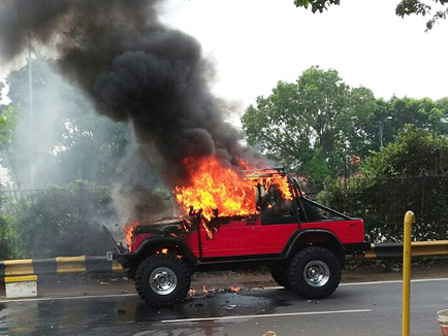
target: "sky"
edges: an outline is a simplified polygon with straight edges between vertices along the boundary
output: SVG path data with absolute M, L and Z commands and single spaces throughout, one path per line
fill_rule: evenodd
M 278 81 L 294 82 L 309 66 L 318 65 L 324 69 L 334 68 L 347 85 L 354 87 L 364 86 L 372 90 L 376 97 L 389 98 L 393 95 L 437 99 L 448 96 L 447 80 L 448 76 L 448 45 L 446 41 L 448 34 L 448 20 L 436 25 L 431 32 L 425 33 L 425 24 L 429 17 L 410 16 L 403 19 L 395 15 L 395 7 L 399 0 L 342 0 L 340 6 L 334 6 L 322 14 L 312 12 L 303 8 L 296 8 L 291 0 L 169 0 L 162 8 L 164 22 L 193 36 L 201 43 L 206 56 L 214 61 L 217 71 L 213 93 L 239 103 L 236 113 L 241 114 L 249 104 L 254 104 L 257 96 L 268 96 Z
M 162 21 L 193 36 L 201 43 L 205 56 L 215 63 L 216 74 L 212 90 L 217 95 L 235 102 L 235 115 L 230 118 L 233 123 L 240 125 L 239 119 L 248 105 L 254 104 L 257 96 L 268 96 L 278 81 L 294 82 L 308 67 L 317 65 L 324 69 L 334 68 L 347 85 L 354 87 L 364 86 L 372 90 L 376 96 L 388 99 L 393 95 L 437 99 L 447 96 L 448 61 L 448 20 L 444 21 L 425 34 L 425 24 L 429 17 L 410 16 L 403 19 L 395 15 L 395 7 L 399 0 L 342 0 L 340 6 L 332 6 L 327 12 L 313 14 L 310 10 L 295 7 L 292 0 L 166 0 L 161 5 Z
M 162 21 L 193 36 L 201 43 L 205 56 L 216 64 L 216 76 L 212 89 L 215 94 L 237 103 L 236 108 L 236 117 L 241 115 L 249 104 L 254 104 L 258 95 L 268 96 L 278 81 L 294 82 L 309 66 L 317 65 L 324 69 L 335 69 L 346 83 L 353 87 L 364 86 L 372 90 L 376 97 L 389 98 L 393 95 L 437 99 L 448 96 L 448 90 L 445 84 L 448 73 L 448 67 L 444 64 L 448 58 L 448 45 L 445 40 L 448 35 L 448 21 L 443 21 L 425 34 L 425 24 L 429 17 L 411 16 L 403 19 L 395 15 L 395 8 L 399 0 L 342 0 L 340 6 L 333 6 L 322 14 L 313 14 L 310 9 L 296 8 L 291 0 L 166 0 L 161 4 Z

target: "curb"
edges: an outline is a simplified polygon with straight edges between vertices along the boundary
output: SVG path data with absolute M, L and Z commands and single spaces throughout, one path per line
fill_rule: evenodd
M 13 276 L 30 275 L 59 274 L 91 272 L 100 273 L 115 273 L 123 271 L 122 266 L 115 261 L 116 260 L 110 261 L 104 256 L 76 256 L 72 257 L 58 257 L 47 259 L 34 259 L 12 260 L 0 261 L 0 278 L 4 278 Z

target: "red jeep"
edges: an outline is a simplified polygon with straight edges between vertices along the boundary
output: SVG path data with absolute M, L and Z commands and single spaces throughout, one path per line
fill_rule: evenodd
M 291 195 L 290 200 L 284 200 L 274 184 L 266 191 L 261 184 L 254 185 L 257 211 L 252 215 L 235 217 L 217 217 L 206 221 L 199 211 L 183 218 L 159 221 L 135 226 L 128 253 L 116 248 L 116 258 L 128 272 L 129 276 L 134 279 L 137 291 L 143 300 L 153 306 L 169 306 L 183 299 L 190 288 L 191 275 L 195 272 L 202 272 L 218 270 L 232 270 L 263 265 L 269 266 L 274 280 L 280 285 L 293 290 L 301 297 L 307 299 L 321 299 L 333 293 L 339 284 L 346 255 L 362 253 L 370 248 L 370 244 L 364 242 L 364 228 L 362 220 L 353 218 L 317 203 L 304 196 L 297 179 L 286 174 L 283 169 L 269 169 L 265 174 L 258 169 L 259 178 L 275 175 L 283 176 L 287 180 Z

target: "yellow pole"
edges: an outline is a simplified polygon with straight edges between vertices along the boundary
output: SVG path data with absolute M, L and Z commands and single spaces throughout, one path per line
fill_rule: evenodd
M 411 232 L 412 224 L 415 223 L 415 214 L 411 211 L 407 211 L 404 218 L 404 228 L 403 251 L 403 292 L 402 315 L 402 336 L 410 336 L 410 288 L 411 266 Z

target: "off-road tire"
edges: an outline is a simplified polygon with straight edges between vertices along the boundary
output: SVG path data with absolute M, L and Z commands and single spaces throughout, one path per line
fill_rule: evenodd
M 291 285 L 289 281 L 287 271 L 283 267 L 279 266 L 272 266 L 270 270 L 271 275 L 274 280 L 277 284 L 286 288 L 287 289 L 292 289 Z
M 187 266 L 183 260 L 174 255 L 168 254 L 160 254 L 156 255 L 151 255 L 140 264 L 135 275 L 135 283 L 136 289 L 140 297 L 148 304 L 154 307 L 166 307 L 171 306 L 180 301 L 185 297 L 190 288 L 191 280 L 191 274 Z M 152 272 L 160 268 L 167 269 L 174 273 L 176 278 L 177 283 L 172 292 L 166 295 L 160 295 L 150 286 L 150 279 Z
M 339 285 L 341 277 L 341 265 L 338 259 L 334 253 L 328 249 L 321 247 L 313 247 L 305 248 L 297 252 L 290 262 L 287 273 L 292 289 L 297 292 L 299 296 L 305 299 L 322 299 L 332 294 Z M 319 281 L 317 276 L 314 284 L 312 276 L 313 272 L 320 269 L 327 277 L 326 281 Z

